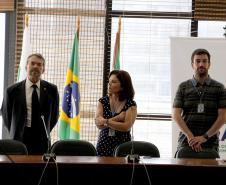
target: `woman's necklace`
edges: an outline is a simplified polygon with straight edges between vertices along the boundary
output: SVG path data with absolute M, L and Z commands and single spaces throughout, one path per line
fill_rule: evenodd
M 124 106 L 125 102 L 125 100 L 123 101 L 116 101 L 112 100 L 111 103 L 111 110 L 113 117 L 115 114 L 120 112 Z

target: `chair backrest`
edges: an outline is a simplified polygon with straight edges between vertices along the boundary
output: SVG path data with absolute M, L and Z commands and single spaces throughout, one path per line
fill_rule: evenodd
M 27 149 L 24 143 L 21 142 L 17 140 L 7 139 L 0 139 L 0 154 L 9 155 L 27 155 L 28 153 Z
M 219 155 L 217 151 L 210 149 L 203 149 L 203 151 L 199 152 L 197 152 L 193 150 L 189 147 L 185 147 L 184 149 L 184 147 L 180 149 L 176 152 L 175 157 L 178 158 L 190 158 L 207 159 L 214 159 L 219 158 Z
M 53 144 L 51 147 L 51 152 L 57 154 L 55 155 L 70 156 L 97 156 L 97 153 L 95 148 L 93 144 L 87 141 L 83 140 L 72 140 L 68 139 L 70 140 L 59 140 L 54 143 Z
M 114 156 L 123 157 L 124 157 L 130 154 L 136 154 L 142 156 L 159 157 L 160 157 L 160 153 L 157 147 L 152 143 L 144 141 L 129 141 L 121 144 L 117 147 L 116 148 L 114 152 Z

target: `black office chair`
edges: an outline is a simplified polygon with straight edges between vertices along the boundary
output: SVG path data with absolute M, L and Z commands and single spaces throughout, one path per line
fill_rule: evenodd
M 87 141 L 83 140 L 73 140 L 67 139 L 69 140 L 59 140 L 54 143 L 51 147 L 51 153 L 55 153 L 56 155 L 69 156 L 97 156 L 97 153 L 95 148 L 93 144 Z
M 217 151 L 211 149 L 205 148 L 201 152 L 197 152 L 193 150 L 189 147 L 184 147 L 180 148 L 177 152 L 176 151 L 175 158 L 190 158 L 207 159 L 214 159 L 219 158 L 219 155 Z
M 140 156 L 158 157 L 160 157 L 160 153 L 157 147 L 152 143 L 144 141 L 129 141 L 121 144 L 117 147 L 116 148 L 114 152 L 114 156 L 119 157 L 124 157 L 130 154 L 136 154 Z
M 21 142 L 17 140 L 7 139 L 0 139 L 0 154 L 5 155 L 27 155 L 28 153 L 27 149 L 24 143 Z

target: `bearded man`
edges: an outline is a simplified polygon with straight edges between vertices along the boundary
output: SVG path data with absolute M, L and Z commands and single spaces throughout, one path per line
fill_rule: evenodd
M 201 49 L 197 49 L 192 53 L 191 60 L 191 65 L 194 71 L 194 74 L 192 78 L 185 81 L 180 84 L 176 93 L 173 104 L 173 110 L 172 117 L 179 127 L 180 131 L 178 141 L 178 145 L 175 157 L 180 158 L 219 158 L 219 130 L 222 126 L 226 120 L 226 92 L 225 88 L 223 84 L 211 78 L 208 72 L 211 65 L 209 52 L 205 49 Z

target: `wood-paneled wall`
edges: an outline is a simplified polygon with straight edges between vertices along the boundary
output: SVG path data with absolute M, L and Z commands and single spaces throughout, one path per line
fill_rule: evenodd
M 206 20 L 225 21 L 226 19 L 226 0 L 195 0 L 195 9 L 194 18 L 197 20 Z
M 14 11 L 14 0 L 1 0 L 0 3 L 0 12 L 13 11 Z

